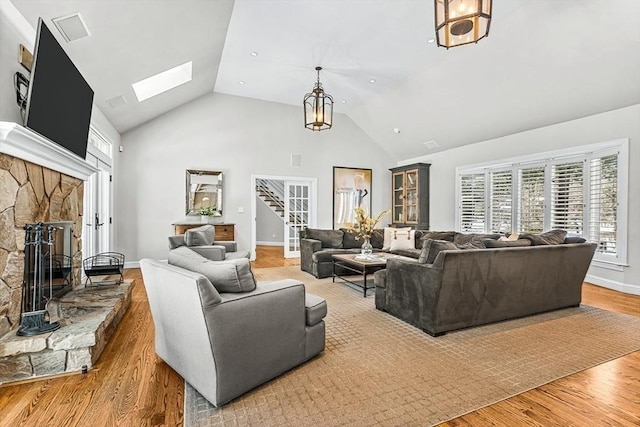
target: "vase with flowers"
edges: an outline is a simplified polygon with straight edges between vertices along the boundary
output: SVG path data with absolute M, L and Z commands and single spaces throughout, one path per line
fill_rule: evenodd
M 361 207 L 355 207 L 355 216 L 354 221 L 348 229 L 350 231 L 354 233 L 357 240 L 363 238 L 363 244 L 361 248 L 361 255 L 364 257 L 370 257 L 374 251 L 370 241 L 373 231 L 382 218 L 390 212 L 388 209 L 382 212 L 375 218 L 368 216 L 365 210 Z

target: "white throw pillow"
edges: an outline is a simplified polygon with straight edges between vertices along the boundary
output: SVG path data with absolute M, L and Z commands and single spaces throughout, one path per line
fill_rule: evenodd
M 412 229 L 410 228 L 403 228 L 385 227 L 384 230 L 384 238 L 382 250 L 385 251 L 389 251 L 391 246 L 391 242 L 393 238 L 394 233 L 398 231 L 409 231 Z
M 390 248 L 391 251 L 398 250 L 410 250 L 415 249 L 415 230 L 409 230 L 404 230 L 393 232 Z

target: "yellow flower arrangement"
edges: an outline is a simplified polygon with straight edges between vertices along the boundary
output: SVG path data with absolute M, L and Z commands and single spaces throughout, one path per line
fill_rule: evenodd
M 382 212 L 375 218 L 369 217 L 362 207 L 355 207 L 355 221 L 348 228 L 349 231 L 354 232 L 357 240 L 361 238 L 370 239 L 375 227 L 383 217 L 390 213 L 390 210 L 386 210 Z

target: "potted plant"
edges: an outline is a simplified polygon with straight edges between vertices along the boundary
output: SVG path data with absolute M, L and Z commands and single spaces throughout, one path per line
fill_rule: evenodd
M 197 211 L 200 216 L 202 224 L 203 223 L 208 223 L 209 221 L 209 217 L 214 215 L 215 212 L 212 207 L 206 207 L 202 208 Z

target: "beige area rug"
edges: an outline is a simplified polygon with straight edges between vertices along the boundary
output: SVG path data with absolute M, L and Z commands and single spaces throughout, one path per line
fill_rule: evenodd
M 402 425 L 433 425 L 456 417 L 640 349 L 640 318 L 610 312 L 587 306 L 583 306 L 451 333 L 435 338 L 375 308 L 373 296 L 363 298 L 362 291 L 327 279 L 318 280 L 295 267 L 256 269 L 256 277 L 260 282 L 293 277 L 305 283 L 308 291 L 326 298 L 329 313 L 326 319 L 326 349 L 321 355 L 219 408 L 214 408 L 187 383 L 185 395 L 185 426 L 239 425 L 271 426 Z

